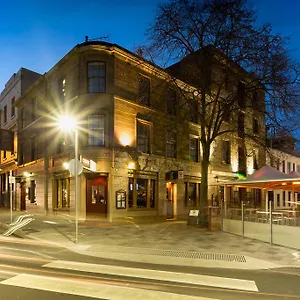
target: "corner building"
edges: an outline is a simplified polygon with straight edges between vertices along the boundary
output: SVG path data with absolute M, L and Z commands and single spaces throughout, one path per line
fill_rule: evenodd
M 86 42 L 76 46 L 49 71 L 40 78 L 17 102 L 19 112 L 18 125 L 18 162 L 17 175 L 22 179 L 18 182 L 20 207 L 29 210 L 33 202 L 35 209 L 49 213 L 62 213 L 75 215 L 74 179 L 64 164 L 74 158 L 74 133 L 63 132 L 58 126 L 59 118 L 65 115 L 76 117 L 78 125 L 78 138 L 79 153 L 83 169 L 79 177 L 80 198 L 79 203 L 79 218 L 83 220 L 91 218 L 112 221 L 124 220 L 128 218 L 153 220 L 171 218 L 187 219 L 189 209 L 196 209 L 199 203 L 201 175 L 200 146 L 200 127 L 195 120 L 179 118 L 186 111 L 181 104 L 180 93 L 174 89 L 166 71 L 155 66 L 118 45 L 102 42 Z M 220 140 L 213 154 L 209 175 L 209 194 L 211 204 L 219 192 L 218 181 L 232 179 L 236 170 L 236 144 Z M 186 90 L 187 85 L 178 80 L 176 84 Z M 31 199 L 25 196 L 27 190 L 31 191 Z M 227 156 L 226 162 L 223 161 L 224 151 Z

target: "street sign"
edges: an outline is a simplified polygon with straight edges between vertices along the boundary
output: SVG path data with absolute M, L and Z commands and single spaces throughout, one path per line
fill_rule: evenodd
M 71 159 L 68 163 L 69 167 L 68 168 L 70 172 L 73 176 L 79 175 L 81 174 L 83 170 L 83 166 L 79 160 L 77 159 Z M 77 174 L 75 174 L 75 167 L 77 163 Z
M 13 152 L 14 150 L 14 132 L 9 130 L 1 129 L 0 130 L 0 150 L 6 151 L 10 151 Z

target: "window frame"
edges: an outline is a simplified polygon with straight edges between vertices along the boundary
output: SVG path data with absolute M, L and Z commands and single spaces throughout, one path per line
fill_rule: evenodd
M 137 119 L 136 124 L 136 147 L 138 152 L 150 154 L 151 152 L 151 145 L 152 127 L 152 123 L 149 122 L 141 119 Z M 141 132 L 142 127 L 147 128 L 147 131 L 148 135 L 146 136 L 144 136 Z M 147 141 L 147 144 L 141 143 L 139 142 L 143 140 Z M 141 149 L 146 146 L 145 145 L 147 146 L 147 149 Z M 142 151 L 145 150 L 147 151 Z
M 106 93 L 107 77 L 106 66 L 106 62 L 104 61 L 88 61 L 87 64 L 87 93 L 90 94 Z M 90 70 L 90 68 L 88 68 L 94 64 L 96 64 L 99 66 L 98 73 L 100 74 L 93 74 L 96 73 L 95 70 Z M 104 75 L 101 74 L 101 66 L 104 66 Z M 90 81 L 94 81 L 93 85 Z M 90 76 L 90 73 L 94 73 L 92 74 Z
M 231 163 L 231 144 L 229 140 L 222 140 L 222 164 L 230 165 Z M 226 148 L 225 146 L 226 144 Z
M 87 117 L 87 124 L 88 136 L 87 138 L 88 146 L 93 147 L 105 147 L 106 145 L 105 135 L 106 129 L 106 115 L 102 113 L 97 113 L 93 114 L 89 114 Z M 97 121 L 96 127 L 98 125 L 100 126 L 98 127 L 93 128 L 89 127 L 93 124 L 89 123 L 92 121 L 92 117 L 97 117 L 96 121 Z M 103 127 L 100 127 L 101 123 L 102 120 L 103 122 Z M 95 134 L 93 136 L 92 132 L 93 133 Z
M 167 130 L 166 133 L 166 157 L 171 158 L 177 158 L 177 133 L 173 130 Z
M 199 136 L 190 136 L 189 141 L 189 160 L 193 162 L 199 162 L 199 157 L 200 155 L 199 151 L 200 147 L 199 142 Z M 194 141 L 195 141 L 196 145 L 195 150 L 195 159 L 192 159 L 192 154 L 191 150 L 195 149 L 191 147 L 191 142 Z
M 151 86 L 151 82 L 150 78 L 142 74 L 139 74 L 138 77 L 138 103 L 141 105 L 145 106 L 150 107 L 150 98 Z M 146 83 L 147 82 L 146 86 L 144 83 Z

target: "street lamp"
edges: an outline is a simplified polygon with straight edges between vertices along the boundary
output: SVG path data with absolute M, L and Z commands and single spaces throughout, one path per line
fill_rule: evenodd
M 75 137 L 74 135 L 75 153 L 74 168 L 74 172 L 70 172 L 75 176 L 75 243 L 77 243 L 78 239 L 78 215 L 79 197 L 78 184 L 79 166 L 80 162 L 78 160 L 78 133 L 77 124 L 75 119 L 69 116 L 65 116 L 61 118 L 59 122 L 59 126 L 61 130 L 67 132 L 74 131 Z

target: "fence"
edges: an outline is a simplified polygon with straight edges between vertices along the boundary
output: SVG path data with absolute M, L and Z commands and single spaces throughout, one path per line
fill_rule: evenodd
M 265 210 L 256 208 L 248 208 L 242 203 L 240 208 L 229 208 L 225 210 L 222 210 L 222 225 L 223 231 L 232 233 L 246 237 L 257 239 L 263 241 L 293 248 L 300 249 L 300 239 L 296 238 L 300 235 L 300 212 L 295 210 L 280 210 L 272 211 L 272 204 L 270 201 L 269 210 Z

